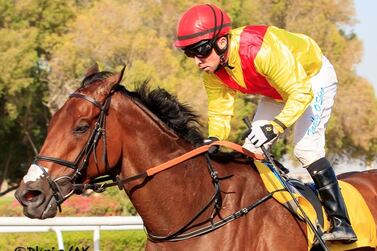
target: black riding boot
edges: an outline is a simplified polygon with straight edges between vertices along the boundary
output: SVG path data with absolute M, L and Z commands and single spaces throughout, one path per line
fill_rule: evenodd
M 349 243 L 357 241 L 357 237 L 351 226 L 345 203 L 339 187 L 335 173 L 329 162 L 326 158 L 321 158 L 308 166 L 308 170 L 313 180 L 317 187 L 320 199 L 331 222 L 330 230 L 322 235 L 322 239 L 325 241 L 340 241 Z

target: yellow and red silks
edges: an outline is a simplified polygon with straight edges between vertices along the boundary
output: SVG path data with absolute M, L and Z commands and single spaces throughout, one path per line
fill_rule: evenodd
M 249 94 L 257 94 L 269 97 L 280 102 L 285 102 L 284 108 L 276 118 L 282 124 L 273 124 L 279 132 L 290 126 L 298 119 L 308 106 L 313 98 L 313 94 L 310 79 L 319 72 L 322 64 L 322 52 L 316 43 L 309 37 L 302 34 L 292 33 L 273 26 L 246 26 L 231 31 L 229 36 L 228 67 L 223 67 L 214 73 L 204 73 L 204 82 L 208 97 L 209 136 L 226 139 L 230 131 L 230 122 L 233 111 L 234 98 L 236 91 Z

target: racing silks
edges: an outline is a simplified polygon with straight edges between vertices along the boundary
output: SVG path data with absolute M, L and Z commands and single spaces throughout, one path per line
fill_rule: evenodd
M 310 79 L 319 72 L 322 64 L 322 53 L 316 42 L 306 35 L 289 32 L 273 26 L 247 26 L 232 30 L 229 34 L 228 66 L 222 67 L 214 73 L 204 73 L 204 83 L 208 97 L 208 110 L 209 136 L 225 139 L 229 136 L 230 128 L 230 122 L 233 112 L 234 98 L 236 91 L 249 94 L 257 94 L 269 97 L 279 102 L 285 102 L 283 110 L 275 118 L 272 122 L 273 126 L 280 132 L 289 127 L 299 118 L 308 106 L 313 98 L 313 94 Z

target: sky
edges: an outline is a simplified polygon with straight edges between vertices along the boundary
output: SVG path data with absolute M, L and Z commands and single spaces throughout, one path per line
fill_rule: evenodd
M 361 63 L 356 68 L 358 75 L 359 75 L 367 79 L 371 82 L 374 87 L 375 93 L 377 96 L 377 26 L 377 0 L 354 0 L 355 4 L 356 15 L 358 22 L 354 28 L 354 31 L 357 35 L 363 42 L 364 47 L 364 51 Z

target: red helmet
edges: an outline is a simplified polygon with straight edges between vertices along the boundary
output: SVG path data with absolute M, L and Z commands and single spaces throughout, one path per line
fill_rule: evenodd
M 201 5 L 197 5 L 192 7 L 184 13 L 179 22 L 177 28 L 177 38 L 175 42 L 176 47 L 180 48 L 192 45 L 200 41 L 205 40 L 209 40 L 226 35 L 231 29 L 231 20 L 227 13 L 222 10 L 214 5 L 206 4 Z

